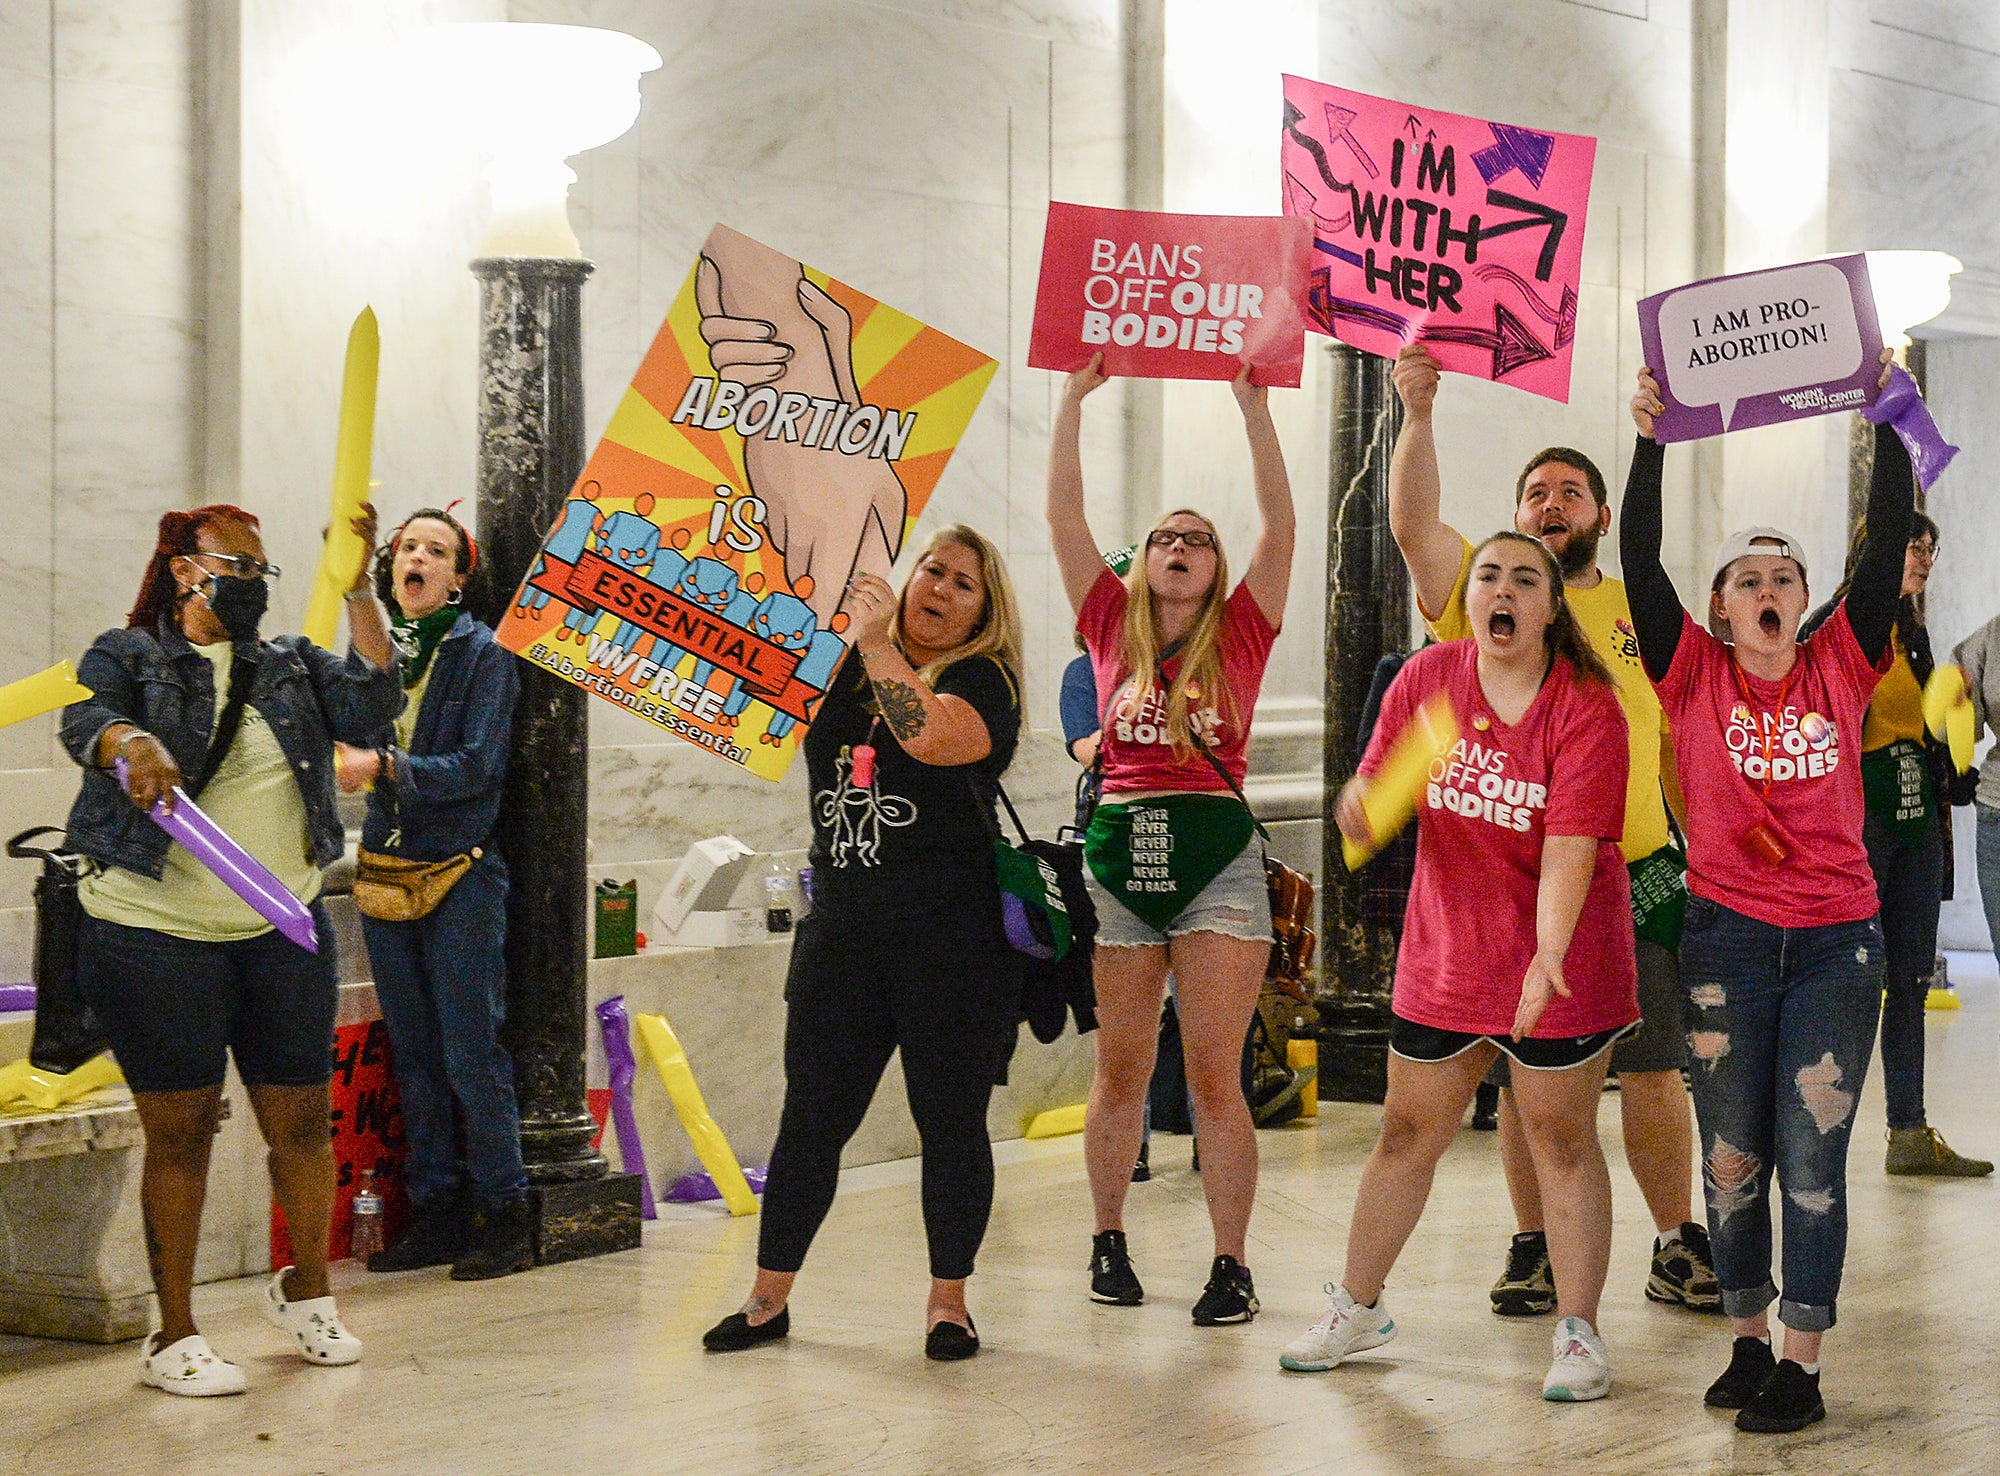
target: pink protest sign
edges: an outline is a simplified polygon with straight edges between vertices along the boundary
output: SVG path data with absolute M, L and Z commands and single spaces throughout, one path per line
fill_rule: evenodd
M 1072 371 L 1101 350 L 1108 374 L 1173 379 L 1232 379 L 1246 361 L 1259 385 L 1295 387 L 1300 383 L 1310 231 L 1303 222 L 1281 217 L 1202 216 L 1107 209 L 1056 202 L 1050 205 L 1028 363 L 1032 367 Z
M 1567 402 L 1594 139 L 1489 122 L 1387 100 L 1287 75 L 1281 152 L 1284 210 L 1312 222 L 1313 248 L 1308 325 L 1367 351 L 1392 358 L 1403 345 L 1421 340 L 1445 368 Z

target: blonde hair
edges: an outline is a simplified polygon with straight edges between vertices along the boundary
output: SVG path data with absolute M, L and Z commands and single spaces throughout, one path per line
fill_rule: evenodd
M 945 546 L 956 546 L 970 550 L 978 561 L 984 594 L 981 611 L 966 642 L 943 653 L 918 671 L 919 678 L 932 687 L 943 670 L 955 662 L 984 655 L 999 664 L 1018 702 L 1023 664 L 1023 637 L 1017 601 L 1005 565 L 997 547 L 982 534 L 967 525 L 956 524 L 938 531 L 926 546 L 899 593 L 889 629 L 890 639 L 902 648 L 902 614 L 909 587 L 923 561 Z
M 1471 563 L 1476 563 L 1479 554 L 1497 543 L 1506 542 L 1529 547 L 1538 554 L 1551 592 L 1552 604 L 1551 620 L 1545 630 L 1545 644 L 1550 655 L 1567 660 L 1580 679 L 1616 688 L 1615 681 L 1606 665 L 1585 636 L 1568 601 L 1560 564 L 1552 550 L 1538 538 L 1509 529 L 1493 534 L 1475 549 Z
M 1120 644 L 1121 682 L 1128 676 L 1134 680 L 1134 710 L 1142 710 L 1156 689 L 1162 661 L 1159 625 L 1145 573 L 1151 536 L 1171 517 L 1186 516 L 1198 519 L 1214 538 L 1215 576 L 1201 608 L 1175 653 L 1181 665 L 1168 690 L 1166 732 L 1177 761 L 1189 762 L 1197 752 L 1189 712 L 1203 699 L 1213 700 L 1228 722 L 1236 724 L 1237 705 L 1224 680 L 1220 643 L 1229 567 L 1213 521 L 1193 509 L 1179 508 L 1164 514 L 1149 530 L 1123 580 L 1129 593 Z

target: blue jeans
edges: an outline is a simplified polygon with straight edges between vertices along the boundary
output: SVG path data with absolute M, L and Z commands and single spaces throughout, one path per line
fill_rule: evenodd
M 1877 919 L 1791 930 L 1757 921 L 1704 898 L 1690 898 L 1680 954 L 1681 980 L 1688 993 L 1689 1060 L 1702 1147 L 1706 1207 L 1724 1310 L 1733 1318 L 1753 1318 L 1780 1296 L 1772 1280 L 1771 1178 L 1774 1168 L 1783 1194 L 1783 1324 L 1806 1333 L 1832 1328 L 1847 1239 L 1846 1156 L 1878 1019 L 1885 950 Z
M 470 1188 L 490 1204 L 521 1194 L 526 1188 L 511 1063 L 497 1036 L 505 1014 L 504 940 L 508 883 L 505 866 L 490 854 L 474 864 L 430 914 L 409 924 L 362 919 L 379 1005 L 390 1036 L 407 1140 L 405 1182 L 412 1201 L 435 1201 Z
M 1880 1043 L 1888 1125 L 1890 1129 L 1924 1127 L 1925 1019 L 1929 982 L 1934 970 L 1943 874 L 1942 827 L 1934 818 L 1917 846 L 1904 846 L 1894 839 L 1892 826 L 1870 816 L 1864 832 L 1869 859 L 1876 882 L 1886 954 Z

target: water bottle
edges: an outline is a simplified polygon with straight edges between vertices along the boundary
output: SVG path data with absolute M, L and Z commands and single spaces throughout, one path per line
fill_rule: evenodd
M 358 1191 L 353 1198 L 351 1209 L 351 1257 L 364 1264 L 370 1255 L 383 1248 L 383 1201 L 375 1186 L 374 1170 L 363 1170 Z
M 773 862 L 771 871 L 764 879 L 767 903 L 766 914 L 767 933 L 775 934 L 789 933 L 793 927 L 793 886 L 791 876 L 779 863 Z

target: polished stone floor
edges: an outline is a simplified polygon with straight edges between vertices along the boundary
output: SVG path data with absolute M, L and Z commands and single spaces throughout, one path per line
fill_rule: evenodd
M 921 1356 L 924 1266 L 913 1165 L 887 1165 L 850 1174 L 795 1299 L 790 1341 L 734 1357 L 703 1355 L 699 1332 L 739 1302 L 753 1263 L 756 1223 L 695 1210 L 649 1225 L 643 1250 L 468 1287 L 435 1271 L 384 1279 L 342 1267 L 343 1311 L 368 1353 L 350 1370 L 305 1367 L 256 1316 L 253 1280 L 203 1288 L 197 1302 L 206 1335 L 249 1374 L 246 1397 L 179 1401 L 135 1385 L 135 1350 L 0 1339 L 0 1473 L 63 1476 L 131 1469 L 204 1473 L 674 1471 L 1448 1473 L 1480 1471 L 1946 1473 L 2000 1470 L 2000 1276 L 1995 1276 L 2000 1183 L 1887 1180 L 1881 1172 L 1882 1103 L 1871 1080 L 1852 1166 L 1853 1233 L 1840 1327 L 1826 1342 L 1827 1421 L 1796 1437 L 1741 1436 L 1699 1397 L 1728 1354 L 1722 1324 L 1642 1300 L 1649 1226 L 1618 1155 L 1616 1098 L 1607 1097 L 1602 1122 L 1613 1164 L 1619 1229 L 1603 1319 L 1618 1382 L 1601 1405 L 1548 1406 L 1537 1395 L 1548 1355 L 1549 1322 L 1505 1323 L 1484 1310 L 1509 1225 L 1491 1136 L 1464 1134 L 1442 1166 L 1431 1206 L 1391 1284 L 1401 1338 L 1326 1376 L 1281 1375 L 1276 1350 L 1318 1312 L 1374 1125 L 1373 1109 L 1325 1104 L 1317 1124 L 1267 1133 L 1252 1258 L 1265 1312 L 1248 1328 L 1193 1329 L 1186 1313 L 1207 1270 L 1207 1225 L 1185 1138 L 1156 1140 L 1157 1180 L 1134 1189 L 1128 1226 L 1150 1299 L 1141 1309 L 1095 1307 L 1083 1295 L 1089 1223 L 1078 1139 L 1003 1148 L 998 1205 L 972 1298 L 987 1351 L 967 1365 L 928 1365 Z M 1967 1152 L 2000 1151 L 2000 990 L 1990 957 L 1953 956 L 1965 1008 L 1930 1016 L 1931 1119 Z

